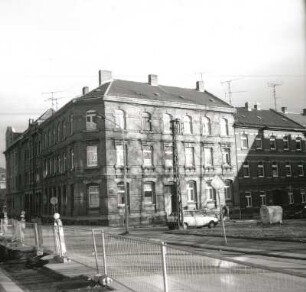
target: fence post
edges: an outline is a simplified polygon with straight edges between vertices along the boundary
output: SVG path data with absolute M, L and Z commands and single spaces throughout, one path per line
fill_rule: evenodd
M 168 292 L 168 283 L 167 278 L 166 261 L 166 243 L 162 242 L 161 241 L 161 245 L 162 261 L 163 276 L 164 288 L 164 292 Z
M 65 256 L 66 252 L 67 252 L 66 247 L 62 222 L 60 218 L 60 214 L 59 213 L 55 213 L 54 216 L 54 229 L 55 243 L 56 251 L 59 261 L 64 263 L 70 261 L 70 259 Z
M 105 243 L 105 234 L 103 230 L 102 231 L 101 233 L 102 237 L 102 242 L 103 258 L 104 274 L 105 275 L 107 275 L 107 267 L 106 258 Z
M 96 263 L 97 275 L 101 274 L 100 273 L 99 270 L 98 259 L 97 250 L 95 238 L 95 231 L 96 230 L 92 229 L 92 233 L 93 243 L 94 251 Z

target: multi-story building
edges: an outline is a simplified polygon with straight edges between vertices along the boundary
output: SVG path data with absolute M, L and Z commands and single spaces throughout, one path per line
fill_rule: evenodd
M 238 178 L 240 201 L 240 207 L 243 215 L 250 216 L 258 216 L 261 205 L 279 205 L 283 207 L 286 215 L 287 211 L 306 204 L 306 182 L 305 177 L 306 157 L 305 128 L 282 114 L 273 110 L 260 110 L 256 104 L 252 109 L 247 102 L 245 108 L 237 108 L 235 127 L 235 131 L 237 155 Z
M 0 213 L 2 212 L 4 205 L 5 207 L 6 195 L 6 170 L 4 168 L 0 167 Z
M 144 83 L 121 80 L 112 80 L 111 71 L 99 71 L 99 87 L 90 92 L 84 87 L 82 96 L 72 100 L 56 112 L 50 110 L 36 121 L 30 121 L 28 129 L 23 133 L 16 133 L 9 127 L 7 131 L 7 148 L 5 152 L 7 164 L 8 182 L 8 203 L 10 212 L 20 212 L 23 208 L 28 214 L 50 217 L 53 211 L 59 211 L 64 220 L 91 220 L 113 225 L 119 224 L 126 197 L 131 225 L 161 221 L 176 208 L 176 176 L 180 182 L 183 208 L 195 209 L 214 208 L 221 204 L 231 206 L 239 202 L 234 179 L 237 171 L 236 164 L 234 130 L 233 126 L 235 109 L 225 102 L 204 90 L 203 82 L 197 82 L 195 89 L 190 89 L 158 85 L 157 75 L 149 75 L 148 82 Z M 210 182 L 216 174 L 224 180 L 226 187 L 220 191 L 220 200 Z M 173 120 L 179 120 L 178 131 L 174 133 L 172 125 Z M 174 166 L 174 149 L 176 145 L 178 162 Z M 50 200 L 56 196 L 58 203 L 54 205 L 50 204 Z M 174 168 L 179 173 L 177 177 Z

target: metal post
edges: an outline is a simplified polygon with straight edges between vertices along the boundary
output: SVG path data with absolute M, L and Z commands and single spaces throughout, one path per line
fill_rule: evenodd
M 161 245 L 162 261 L 163 277 L 164 288 L 164 292 L 168 292 L 168 283 L 167 278 L 166 261 L 166 243 L 162 242 L 161 241 Z
M 223 217 L 222 207 L 220 199 L 219 188 L 217 191 L 219 203 L 220 209 L 220 218 L 222 222 L 222 226 L 224 237 L 225 244 L 227 245 L 227 240 L 226 235 L 224 222 Z
M 39 242 L 38 232 L 37 223 L 34 223 L 34 227 L 35 237 L 35 244 L 37 248 L 37 251 L 40 249 Z
M 102 230 L 101 234 L 102 238 L 102 242 L 103 258 L 104 274 L 105 275 L 107 275 L 107 268 L 106 257 L 105 242 L 105 234 L 103 230 Z
M 93 228 L 92 230 L 92 234 L 94 249 L 94 251 L 96 263 L 97 274 L 100 274 L 99 270 L 98 259 L 96 244 L 95 237 L 95 232 Z

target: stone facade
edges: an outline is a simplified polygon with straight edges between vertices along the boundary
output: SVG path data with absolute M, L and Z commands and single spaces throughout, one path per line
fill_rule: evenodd
M 174 209 L 175 185 L 173 161 L 173 133 L 169 123 L 176 118 L 180 120 L 181 130 L 176 136 L 183 208 L 192 209 L 217 208 L 219 204 L 233 206 L 239 202 L 235 177 L 237 172 L 234 131 L 233 129 L 235 109 L 221 100 L 207 92 L 194 89 L 159 86 L 157 76 L 145 83 L 141 83 L 116 80 L 110 81 L 109 71 L 100 79 L 101 85 L 91 92 L 83 91 L 84 96 L 72 100 L 57 112 L 49 111 L 36 121 L 31 121 L 27 130 L 23 133 L 16 133 L 9 127 L 7 131 L 7 148 L 5 152 L 8 172 L 8 202 L 9 212 L 19 214 L 21 210 L 25 210 L 27 215 L 51 218 L 52 212 L 57 211 L 61 213 L 63 220 L 72 221 L 84 220 L 112 225 L 122 224 L 124 201 L 124 173 L 127 184 L 127 193 L 130 224 L 145 224 L 164 221 L 166 217 Z M 220 202 L 209 182 L 218 174 L 227 184 L 226 190 L 220 190 Z M 50 205 L 51 197 L 57 197 L 58 205 Z

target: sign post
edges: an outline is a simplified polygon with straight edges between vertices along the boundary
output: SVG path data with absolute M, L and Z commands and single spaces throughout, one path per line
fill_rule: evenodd
M 224 187 L 226 186 L 224 182 L 220 177 L 216 175 L 213 179 L 211 183 L 212 187 L 214 187 L 216 189 L 218 197 L 219 202 L 220 214 L 220 219 L 222 223 L 223 232 L 224 236 L 225 245 L 227 245 L 227 240 L 226 235 L 224 222 L 223 217 L 222 207 L 220 197 L 220 190 L 225 188 Z
M 58 202 L 58 201 L 57 197 L 51 197 L 50 200 L 51 205 L 52 203 L 53 209 L 53 213 L 55 213 L 55 206 Z

